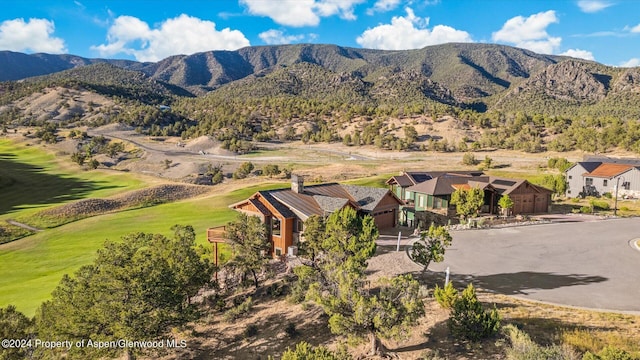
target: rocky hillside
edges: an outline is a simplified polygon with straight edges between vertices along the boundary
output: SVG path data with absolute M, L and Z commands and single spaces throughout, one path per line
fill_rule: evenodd
M 39 53 L 30 55 L 9 51 L 0 51 L 0 81 L 13 81 L 35 76 L 45 75 L 87 65 L 106 62 L 125 68 L 134 68 L 140 64 L 134 61 L 122 60 L 92 59 L 88 59 L 72 55 L 55 55 Z
M 103 84 L 107 78 L 112 86 L 134 82 L 156 88 L 162 96 L 216 95 L 224 97 L 257 98 L 290 97 L 306 100 L 340 102 L 345 106 L 352 104 L 371 106 L 389 105 L 402 107 L 434 103 L 482 112 L 489 110 L 571 116 L 588 114 L 611 115 L 629 118 L 640 116 L 639 70 L 609 67 L 593 62 L 565 57 L 538 54 L 525 50 L 502 45 L 467 43 L 451 43 L 414 50 L 394 51 L 349 48 L 332 45 L 315 45 L 305 44 L 249 47 L 233 51 L 212 51 L 189 55 L 172 56 L 156 63 L 144 63 L 120 60 L 86 59 L 70 55 L 24 54 L 0 51 L 0 80 L 13 80 L 54 72 L 57 79 L 72 77 L 86 82 Z M 116 73 L 115 67 L 134 72 Z
M 525 79 L 549 65 L 561 61 L 559 57 L 536 54 L 532 52 L 506 46 L 483 44 L 449 44 L 426 47 L 418 50 L 392 51 L 347 48 L 334 45 L 299 45 L 290 45 L 248 47 L 235 51 L 214 51 L 185 56 L 173 56 L 156 63 L 139 63 L 131 61 L 88 59 L 68 55 L 24 54 L 8 52 L 0 52 L 0 80 L 12 80 L 59 71 L 101 62 L 106 62 L 128 69 L 141 71 L 151 78 L 204 93 L 225 84 L 283 66 L 290 66 L 297 63 L 309 63 L 336 74 L 347 74 L 369 83 L 384 81 L 395 74 L 410 73 L 421 75 L 449 90 L 459 100 L 467 100 L 495 94 L 506 90 L 515 82 Z

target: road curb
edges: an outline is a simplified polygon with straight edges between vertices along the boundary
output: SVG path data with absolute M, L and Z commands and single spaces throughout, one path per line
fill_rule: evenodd
M 632 310 L 620 310 L 601 308 L 595 308 L 582 306 L 578 306 L 559 303 L 528 298 L 523 297 L 515 295 L 508 295 L 493 291 L 488 291 L 494 294 L 500 295 L 516 299 L 521 301 L 541 304 L 545 305 L 578 310 L 584 311 L 588 311 L 602 313 L 607 313 L 627 315 L 640 316 L 640 311 Z M 484 291 L 487 291 L 485 288 Z

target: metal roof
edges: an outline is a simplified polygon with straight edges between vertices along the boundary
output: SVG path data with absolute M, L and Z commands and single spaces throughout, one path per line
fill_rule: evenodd
M 614 164 L 622 164 L 636 166 L 636 167 L 640 166 L 640 159 L 636 158 L 612 158 L 604 156 L 589 156 L 584 159 L 585 162 L 594 162 Z
M 588 176 L 597 177 L 611 178 L 621 174 L 633 168 L 634 166 L 626 164 L 603 163 L 599 166 L 593 170 L 587 173 L 583 174 Z
M 296 192 L 290 189 L 284 189 L 258 192 L 285 217 L 291 217 L 292 214 L 304 220 L 313 215 L 320 215 L 322 216 L 340 209 L 349 203 L 361 210 L 366 212 L 372 211 L 385 196 L 390 193 L 388 189 L 353 185 L 343 185 L 336 183 L 323 184 L 308 186 L 304 187 L 302 192 Z
M 270 191 L 259 191 L 258 193 L 271 205 L 284 217 L 287 218 L 295 218 L 296 216 L 288 207 L 283 205 L 283 204 L 273 197 Z
M 277 190 L 271 191 L 271 195 L 294 213 L 301 219 L 305 220 L 312 215 L 323 215 L 323 210 L 311 195 L 297 193 L 289 189 L 284 189 L 282 190 Z

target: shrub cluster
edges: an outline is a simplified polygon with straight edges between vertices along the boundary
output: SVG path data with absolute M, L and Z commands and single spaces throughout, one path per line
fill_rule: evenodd
M 442 308 L 447 309 L 452 309 L 455 302 L 459 296 L 458 291 L 454 288 L 452 283 L 450 282 L 441 289 L 437 284 L 434 291 L 434 296 L 437 302 Z
M 500 327 L 500 317 L 496 309 L 489 311 L 485 311 L 478 300 L 473 285 L 469 284 L 467 288 L 462 293 L 453 303 L 452 312 L 448 321 L 448 325 L 452 335 L 457 338 L 475 341 L 490 337 L 496 334 Z
M 506 355 L 508 360 L 544 360 L 548 359 L 565 360 L 576 360 L 580 357 L 570 347 L 553 345 L 549 346 L 542 346 L 532 341 L 528 334 L 519 329 L 513 325 L 507 325 L 503 328 L 503 332 L 510 342 L 510 346 L 506 350 Z
M 251 311 L 253 307 L 253 301 L 252 297 L 248 297 L 241 303 L 225 312 L 224 317 L 225 322 L 231 322 L 241 317 Z

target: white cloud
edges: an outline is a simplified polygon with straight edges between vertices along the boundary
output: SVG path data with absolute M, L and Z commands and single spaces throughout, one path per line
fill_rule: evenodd
M 560 54 L 561 55 L 584 59 L 587 60 L 596 61 L 593 55 L 594 54 L 589 51 L 578 49 L 570 49 Z
M 54 22 L 46 19 L 31 18 L 26 23 L 24 19 L 20 19 L 6 20 L 0 23 L 0 49 L 23 52 L 27 51 L 32 52 L 59 53 L 64 53 L 67 51 L 63 39 L 51 36 L 55 30 Z
M 303 40 L 305 37 L 305 35 L 285 35 L 283 31 L 272 29 L 261 33 L 258 35 L 266 44 L 270 45 L 285 44 L 289 44 L 294 42 Z
M 630 32 L 635 33 L 640 33 L 640 24 L 639 24 L 634 27 L 630 29 Z
M 406 8 L 407 17 L 398 16 L 393 17 L 390 24 L 383 24 L 366 30 L 356 40 L 357 43 L 366 48 L 382 49 L 389 50 L 400 50 L 421 48 L 425 46 L 451 42 L 472 42 L 471 36 L 467 32 L 455 29 L 451 27 L 443 25 L 437 25 L 431 30 L 427 28 L 429 22 L 429 18 L 417 18 L 411 8 Z
M 402 0 L 377 0 L 374 5 L 372 9 L 368 9 L 367 13 L 371 15 L 372 14 L 376 12 L 386 12 L 395 9 L 399 5 Z
M 337 15 L 344 19 L 351 20 L 355 20 L 354 7 L 355 5 L 363 2 L 365 0 L 282 0 L 276 1 L 254 0 L 240 0 L 240 3 L 246 6 L 250 15 L 267 16 L 277 23 L 282 25 L 298 27 L 307 26 L 318 26 L 321 17 L 327 17 Z
M 558 21 L 554 10 L 534 14 L 526 18 L 521 16 L 517 16 L 508 20 L 499 31 L 492 33 L 492 39 L 496 42 L 504 42 L 539 53 L 552 54 L 560 45 L 562 39 L 559 37 L 551 37 L 546 30 L 549 25 Z
M 607 1 L 595 0 L 580 0 L 577 4 L 581 11 L 588 13 L 593 13 L 598 12 L 607 8 L 613 5 L 613 4 Z
M 165 20 L 155 29 L 151 29 L 147 23 L 135 17 L 127 16 L 121 16 L 117 18 L 108 30 L 107 43 L 91 47 L 91 49 L 99 52 L 101 56 L 111 56 L 121 53 L 132 55 L 139 61 L 157 61 L 172 55 L 183 54 L 192 54 L 198 52 L 213 50 L 232 50 L 251 45 L 243 33 L 237 30 L 226 28 L 218 31 L 214 22 L 208 21 L 183 14 L 175 18 Z
M 625 62 L 624 62 L 619 66 L 623 67 L 635 67 L 640 66 L 640 58 L 633 58 L 629 60 Z

